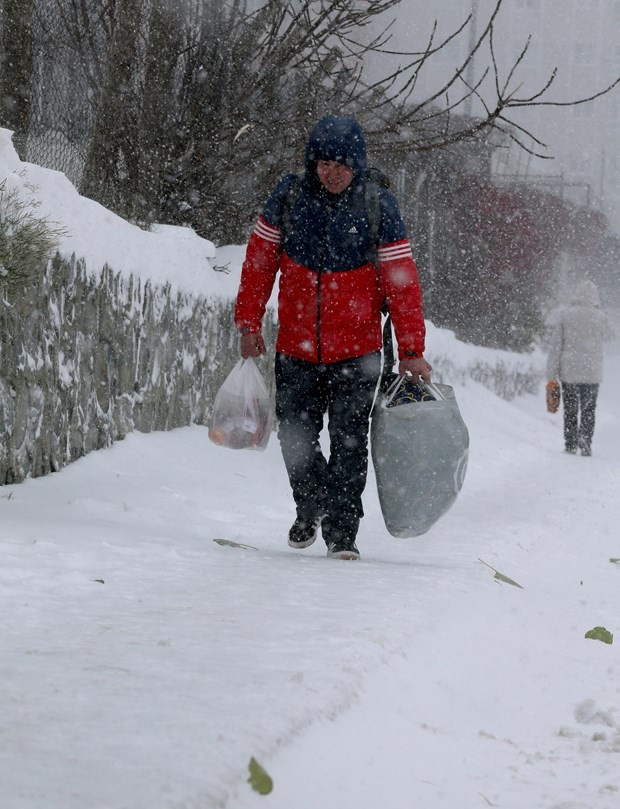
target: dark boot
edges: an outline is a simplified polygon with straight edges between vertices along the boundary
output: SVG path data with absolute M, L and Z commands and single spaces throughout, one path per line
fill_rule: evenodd
M 360 555 L 355 542 L 343 543 L 345 542 L 330 542 L 327 547 L 327 553 L 328 557 L 346 560 L 358 560 Z
M 355 543 L 360 521 L 359 518 L 351 518 L 346 524 L 332 520 L 330 517 L 325 517 L 323 524 L 323 537 L 327 546 L 327 555 L 330 557 L 351 560 L 357 560 L 360 556 L 359 551 Z
M 298 517 L 295 521 L 289 532 L 288 545 L 293 548 L 303 549 L 313 544 L 317 538 L 318 532 L 322 517 L 319 516 L 311 520 L 308 520 Z

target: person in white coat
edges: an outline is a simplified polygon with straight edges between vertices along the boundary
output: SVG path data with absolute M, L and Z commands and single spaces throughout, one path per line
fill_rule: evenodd
M 563 406 L 565 451 L 574 455 L 578 450 L 585 456 L 591 455 L 591 447 L 594 430 L 597 396 L 603 373 L 603 341 L 616 336 L 607 315 L 601 309 L 598 291 L 593 281 L 587 280 L 579 284 L 569 306 L 561 312 L 552 335 L 547 362 L 548 380 L 557 379 L 561 382 Z

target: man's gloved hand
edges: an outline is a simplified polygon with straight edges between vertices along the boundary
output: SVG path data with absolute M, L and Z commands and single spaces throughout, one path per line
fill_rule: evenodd
M 261 333 L 259 332 L 253 333 L 242 331 L 241 335 L 240 350 L 242 358 L 246 359 L 250 357 L 256 357 L 267 352 L 266 351 L 265 344 Z
M 407 373 L 410 374 L 414 383 L 419 383 L 420 377 L 426 382 L 430 382 L 432 367 L 423 357 L 406 357 L 400 360 L 398 370 L 399 375 L 403 376 Z

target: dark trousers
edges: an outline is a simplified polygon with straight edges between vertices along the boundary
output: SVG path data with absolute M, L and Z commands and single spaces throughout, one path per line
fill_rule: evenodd
M 367 476 L 369 419 L 381 367 L 380 351 L 353 359 L 321 365 L 277 354 L 275 368 L 276 390 L 276 413 L 279 423 L 278 436 L 299 518 L 309 521 L 323 514 L 323 534 L 325 541 L 337 540 L 354 541 L 362 514 L 362 496 Z M 329 459 L 323 454 L 319 441 L 326 413 L 328 417 Z
M 574 451 L 578 448 L 590 451 L 595 424 L 595 413 L 599 384 L 571 383 L 562 382 L 562 389 L 564 424 L 564 435 L 566 450 Z

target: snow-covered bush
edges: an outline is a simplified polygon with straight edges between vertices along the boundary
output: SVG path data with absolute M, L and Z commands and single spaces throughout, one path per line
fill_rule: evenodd
M 12 290 L 24 287 L 39 273 L 56 248 L 63 231 L 48 220 L 37 216 L 38 203 L 35 197 L 35 189 L 30 186 L 24 186 L 30 194 L 26 197 L 16 188 L 9 188 L 6 179 L 0 183 L 0 284 Z

